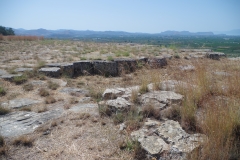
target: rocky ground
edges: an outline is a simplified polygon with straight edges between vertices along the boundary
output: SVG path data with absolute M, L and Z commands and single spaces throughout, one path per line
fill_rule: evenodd
M 231 159 L 239 159 L 238 149 L 231 146 L 238 147 L 238 143 L 233 143 L 232 140 L 238 142 L 240 121 L 239 117 L 240 81 L 240 64 L 238 59 L 227 59 L 220 53 L 214 53 L 208 50 L 174 50 L 160 47 L 134 44 L 103 44 L 69 41 L 43 40 L 45 41 L 0 41 L 0 88 L 0 102 L 1 106 L 0 125 L 0 133 L 4 140 L 0 145 L 1 159 L 162 159 Z M 55 78 L 41 74 L 39 69 L 53 63 L 71 63 L 82 60 L 111 60 L 117 58 L 127 58 L 136 59 L 143 57 L 151 57 L 162 56 L 166 61 L 168 65 L 161 65 L 157 68 L 150 65 L 152 63 L 139 65 L 132 72 L 106 77 L 99 75 L 85 75 L 69 77 L 64 75 Z M 213 141 L 219 142 L 214 146 Z M 216 128 L 214 124 L 218 124 L 219 128 Z M 222 117 L 220 120 L 213 117 Z M 216 156 L 224 152 L 220 157 Z M 229 119 L 229 123 L 224 122 Z

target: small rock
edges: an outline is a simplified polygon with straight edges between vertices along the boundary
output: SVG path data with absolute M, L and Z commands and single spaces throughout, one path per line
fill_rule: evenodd
M 125 129 L 126 129 L 126 127 L 125 123 L 121 123 L 123 124 L 120 124 L 120 126 L 119 130 L 121 131 Z

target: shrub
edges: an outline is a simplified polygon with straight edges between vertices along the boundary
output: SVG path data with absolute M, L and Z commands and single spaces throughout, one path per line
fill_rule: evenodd
M 51 104 L 56 102 L 56 99 L 54 97 L 50 96 L 49 96 L 47 98 L 46 96 L 45 103 L 47 104 Z
M 32 91 L 34 88 L 34 86 L 30 83 L 26 84 L 23 86 L 23 88 L 26 92 L 27 91 Z
M 51 81 L 48 81 L 48 88 L 53 89 L 51 90 L 55 90 L 60 87 L 59 84 L 55 83 Z
M 0 96 L 4 96 L 6 93 L 5 89 L 4 88 L 0 86 Z
M 33 145 L 34 139 L 26 136 L 19 136 L 21 137 L 16 137 L 18 138 L 14 139 L 12 143 L 14 144 L 12 145 L 17 145 L 17 146 L 21 145 L 25 146 L 30 147 Z
M 43 97 L 49 96 L 49 92 L 44 88 L 40 88 L 39 91 L 39 95 Z
M 27 76 L 26 75 L 22 75 L 20 76 L 16 76 L 13 78 L 13 82 L 18 85 L 26 82 L 27 80 Z
M 9 113 L 10 111 L 10 109 L 5 108 L 0 105 L 0 115 L 4 115 Z

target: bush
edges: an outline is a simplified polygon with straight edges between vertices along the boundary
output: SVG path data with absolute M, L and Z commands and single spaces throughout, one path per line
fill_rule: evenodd
M 16 76 L 13 78 L 13 82 L 18 85 L 21 84 L 25 83 L 27 80 L 27 76 L 25 75 L 21 75 L 23 76 Z
M 26 92 L 27 91 L 32 91 L 34 88 L 34 86 L 30 83 L 26 84 L 23 86 L 23 88 Z
M 53 89 L 51 90 L 55 90 L 60 87 L 59 84 L 55 83 L 51 81 L 48 81 L 48 88 Z
M 5 89 L 2 87 L 0 87 L 0 96 L 4 96 L 6 93 Z
M 0 105 L 0 115 L 4 115 L 9 113 L 10 111 L 10 109 L 5 108 Z
M 45 102 L 47 104 L 51 104 L 56 102 L 56 99 L 54 97 L 50 96 L 48 97 L 46 97 Z
M 32 138 L 30 138 L 26 136 L 21 136 L 13 140 L 13 145 L 17 145 L 17 146 L 21 145 L 25 146 L 30 147 L 33 145 L 34 139 Z
M 49 92 L 44 88 L 40 88 L 39 91 L 39 95 L 43 97 L 49 96 Z

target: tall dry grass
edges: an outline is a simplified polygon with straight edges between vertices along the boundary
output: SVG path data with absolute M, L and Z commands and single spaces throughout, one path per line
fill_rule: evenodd
M 240 69 L 235 65 L 240 65 L 229 61 L 222 64 L 224 69 L 224 66 L 228 66 L 227 71 L 228 75 L 215 75 L 211 72 L 218 69 L 214 65 L 210 65 L 203 62 L 203 63 L 196 64 L 197 68 L 195 72 L 187 79 L 190 79 L 188 83 L 194 83 L 196 87 L 189 87 L 182 89 L 180 89 L 182 94 L 184 95 L 184 100 L 183 105 L 181 108 L 181 123 L 184 129 L 190 132 L 200 132 L 204 134 L 208 137 L 207 141 L 203 144 L 203 148 L 196 155 L 196 152 L 192 155 L 190 159 L 199 159 L 203 160 L 207 159 L 214 160 L 240 159 L 240 97 Z M 235 70 L 231 69 L 233 66 Z
M 6 36 L 0 35 L 0 40 L 13 41 L 31 41 L 42 40 L 45 38 L 42 36 Z

